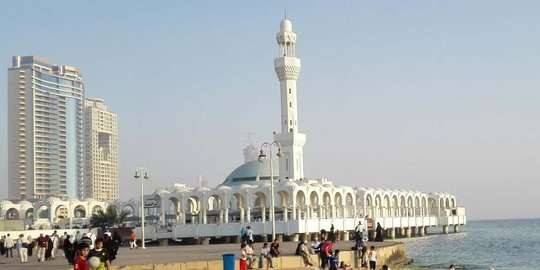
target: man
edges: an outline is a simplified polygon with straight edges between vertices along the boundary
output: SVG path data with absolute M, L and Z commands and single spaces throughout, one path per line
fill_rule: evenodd
M 110 262 L 109 255 L 107 251 L 103 246 L 103 239 L 99 238 L 95 241 L 95 248 L 91 250 L 90 251 L 88 256 L 89 260 L 91 257 L 95 257 L 99 258 L 100 262 L 100 265 L 94 270 L 109 270 L 110 268 Z
M 27 240 L 25 239 L 23 234 L 20 234 L 18 240 L 17 238 L 17 243 L 20 261 L 22 263 L 27 263 L 28 261 L 28 250 L 29 244 Z
M 46 238 L 43 234 L 40 234 L 40 235 L 37 240 L 37 256 L 38 262 L 43 262 L 45 259 L 45 253 L 48 246 L 48 242 Z
M 14 242 L 12 238 L 11 239 L 10 234 L 7 234 L 6 239 L 5 237 L 4 247 L 5 245 L 6 258 L 9 257 L 13 258 L 13 252 Z
M 361 250 L 361 248 L 363 245 L 362 226 L 363 228 L 361 221 L 359 221 L 355 228 L 355 246 L 357 251 Z
M 254 241 L 254 233 L 250 226 L 245 227 L 247 228 L 246 233 L 247 244 L 251 245 Z
M 51 237 L 52 248 L 51 251 L 51 260 L 55 260 L 55 256 L 59 246 L 59 238 L 57 232 L 58 231 L 54 231 L 52 236 Z

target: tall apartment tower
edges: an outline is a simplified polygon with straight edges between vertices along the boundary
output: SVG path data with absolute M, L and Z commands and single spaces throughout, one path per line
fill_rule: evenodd
M 109 110 L 102 99 L 92 98 L 87 98 L 85 102 L 84 117 L 85 157 L 85 175 L 84 198 L 92 198 L 101 201 L 112 201 L 118 199 L 118 138 L 117 115 Z
M 65 198 L 79 198 L 82 192 L 81 188 L 83 181 L 83 146 L 82 119 L 84 96 L 84 85 L 82 76 L 78 68 L 66 65 L 56 65 L 34 56 L 13 56 L 12 65 L 8 70 L 8 157 L 9 162 L 8 171 L 8 181 L 9 199 L 38 199 L 50 196 L 57 196 Z

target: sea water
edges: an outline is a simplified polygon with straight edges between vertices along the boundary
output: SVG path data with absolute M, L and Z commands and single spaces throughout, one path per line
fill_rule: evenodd
M 493 267 L 497 270 L 536 270 L 540 269 L 540 219 L 524 219 L 516 220 L 471 221 L 465 226 L 460 228 L 462 232 L 455 234 L 438 234 L 420 238 L 404 239 L 408 257 L 415 261 L 409 269 L 448 269 L 450 264 L 454 264 L 457 269 L 489 269 Z

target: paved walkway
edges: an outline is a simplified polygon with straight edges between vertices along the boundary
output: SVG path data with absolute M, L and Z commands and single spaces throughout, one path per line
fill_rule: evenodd
M 121 248 L 118 255 L 118 259 L 113 262 L 116 265 L 147 264 L 154 263 L 166 263 L 190 261 L 213 260 L 218 260 L 222 258 L 222 254 L 227 253 L 239 254 L 239 244 L 216 244 L 214 245 L 194 245 L 172 246 L 153 246 L 149 247 L 145 250 L 140 249 L 131 250 L 128 248 Z M 47 262 L 38 263 L 35 254 L 29 258 L 29 264 L 20 264 L 18 258 L 10 258 L 0 257 L 0 269 L 5 270 L 21 270 L 32 269 L 63 270 L 72 269 L 67 263 L 61 250 L 57 254 L 56 260 Z M 282 255 L 292 255 L 296 249 L 297 243 L 291 242 L 284 242 L 281 246 Z M 355 242 L 338 242 L 337 248 L 343 250 L 350 250 Z M 393 245 L 393 242 L 371 243 L 367 245 L 375 245 L 376 247 Z M 255 250 L 258 255 L 263 243 L 255 243 Z

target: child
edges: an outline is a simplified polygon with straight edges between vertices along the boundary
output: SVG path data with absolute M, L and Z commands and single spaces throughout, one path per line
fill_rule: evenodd
M 89 270 L 89 268 L 87 262 L 87 257 L 89 253 L 89 247 L 87 244 L 81 243 L 83 244 L 79 244 L 77 248 L 78 254 L 73 263 L 74 267 L 73 269 L 76 270 Z
M 247 270 L 247 257 L 246 244 L 242 242 L 241 245 L 241 256 L 239 260 L 239 269 L 242 270 Z
M 375 270 L 376 268 L 377 257 L 377 253 L 374 246 L 371 246 L 370 251 L 368 256 L 369 258 L 369 269 L 371 270 Z
M 95 241 L 95 248 L 90 251 L 88 257 L 89 258 L 94 257 L 98 257 L 100 260 L 100 265 L 94 270 L 101 270 L 110 269 L 110 264 L 109 255 L 106 249 L 103 248 L 103 239 L 99 238 Z

